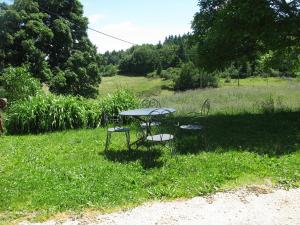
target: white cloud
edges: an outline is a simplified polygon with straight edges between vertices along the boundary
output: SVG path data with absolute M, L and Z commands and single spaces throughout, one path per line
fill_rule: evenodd
M 103 14 L 97 13 L 99 14 L 96 14 L 88 16 L 89 23 L 91 24 L 95 24 L 97 23 L 104 18 L 105 18 L 105 15 Z
M 136 44 L 143 44 L 145 43 L 156 44 L 160 41 L 164 40 L 166 36 L 171 35 L 187 33 L 191 30 L 186 27 L 170 27 L 172 26 L 166 27 L 161 26 L 155 27 L 142 27 L 135 24 L 129 21 L 125 21 L 117 24 L 112 24 L 106 25 L 102 27 L 93 27 L 102 32 L 118 37 L 127 41 L 132 42 Z M 108 51 L 126 49 L 131 47 L 131 45 L 102 35 L 92 31 L 89 31 L 89 37 L 92 42 L 98 47 L 98 51 L 102 53 L 108 50 Z

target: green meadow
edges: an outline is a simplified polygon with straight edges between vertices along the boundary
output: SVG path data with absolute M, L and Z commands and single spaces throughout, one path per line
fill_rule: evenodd
M 186 113 L 200 110 L 202 102 L 208 98 L 211 102 L 211 112 L 208 117 L 200 118 L 198 122 L 204 126 L 205 143 L 195 132 L 185 133 L 174 127 L 176 154 L 172 155 L 167 147 L 156 146 L 149 152 L 145 146 L 129 151 L 126 148 L 125 136 L 121 134 L 113 134 L 110 150 L 104 153 L 104 145 L 106 134 L 106 128 L 66 131 L 33 135 L 11 136 L 0 136 L 0 220 L 3 224 L 12 223 L 28 217 L 32 220 L 42 220 L 61 212 L 67 213 L 91 210 L 106 212 L 135 206 L 147 201 L 189 198 L 227 189 L 237 188 L 246 185 L 270 183 L 287 188 L 300 186 L 300 82 L 294 79 L 260 78 L 241 80 L 239 88 L 233 79 L 230 84 L 222 81 L 220 87 L 215 89 L 194 90 L 176 93 L 167 90 L 170 83 L 159 79 L 117 76 L 104 79 L 100 89 L 100 93 L 112 93 L 113 89 L 127 88 L 141 96 L 155 96 L 165 107 L 173 107 L 178 110 L 174 115 L 174 123 L 188 123 L 191 119 Z M 136 126 L 132 124 L 131 138 L 133 142 L 136 137 Z

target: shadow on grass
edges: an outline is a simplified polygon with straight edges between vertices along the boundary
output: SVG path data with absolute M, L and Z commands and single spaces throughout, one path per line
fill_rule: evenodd
M 137 150 L 131 150 L 125 149 L 127 150 L 109 150 L 102 153 L 107 159 L 114 162 L 127 163 L 136 161 L 140 161 L 143 168 L 145 169 L 158 168 L 162 166 L 164 164 L 158 159 L 161 157 L 162 153 L 159 149 L 153 149 L 149 151 L 145 150 L 135 149 Z
M 281 113 L 263 114 L 252 114 L 230 115 L 215 115 L 198 119 L 198 123 L 206 127 L 203 133 L 205 141 L 197 133 L 192 131 L 187 132 L 177 131 L 177 141 L 176 139 L 177 152 L 182 154 L 193 153 L 197 153 L 203 151 L 213 151 L 224 152 L 230 150 L 237 150 L 254 152 L 260 154 L 265 154 L 273 156 L 278 156 L 290 153 L 300 149 L 300 112 L 279 112 Z M 191 118 L 180 116 L 176 117 L 180 124 L 190 123 Z

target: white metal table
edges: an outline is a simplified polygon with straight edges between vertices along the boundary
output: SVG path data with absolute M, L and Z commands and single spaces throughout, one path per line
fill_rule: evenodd
M 146 124 L 147 125 L 146 130 L 146 134 L 144 135 L 135 142 L 132 144 L 136 144 L 138 145 L 144 143 L 144 142 L 149 134 L 151 134 L 151 123 L 149 122 L 150 118 L 157 115 L 158 116 L 166 115 L 172 113 L 176 112 L 176 109 L 172 108 L 143 108 L 139 109 L 136 109 L 125 111 L 119 113 L 120 116 L 125 116 L 134 118 Z

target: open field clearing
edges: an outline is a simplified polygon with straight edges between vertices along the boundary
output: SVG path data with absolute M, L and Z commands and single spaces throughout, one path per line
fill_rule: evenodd
M 184 113 L 198 111 L 200 110 L 202 102 L 206 99 L 210 99 L 212 104 L 211 113 L 214 114 L 259 113 L 269 111 L 284 110 L 291 111 L 300 109 L 300 82 L 294 79 L 286 79 L 272 78 L 268 79 L 255 78 L 251 79 L 242 79 L 238 88 L 236 80 L 231 83 L 221 83 L 221 87 L 214 89 L 211 88 L 202 90 L 192 90 L 171 95 L 160 96 L 159 99 L 163 105 L 167 105 L 176 108 L 180 112 Z
M 171 83 L 171 81 L 163 80 L 160 78 L 153 78 L 149 79 L 145 77 L 135 77 L 121 76 L 117 75 L 119 76 L 108 77 L 104 77 L 99 89 L 100 95 L 105 95 L 113 92 L 117 89 L 127 89 L 135 93 L 139 96 L 156 96 L 161 94 L 162 93 L 167 92 L 166 90 L 162 90 L 163 87 L 168 87 Z

